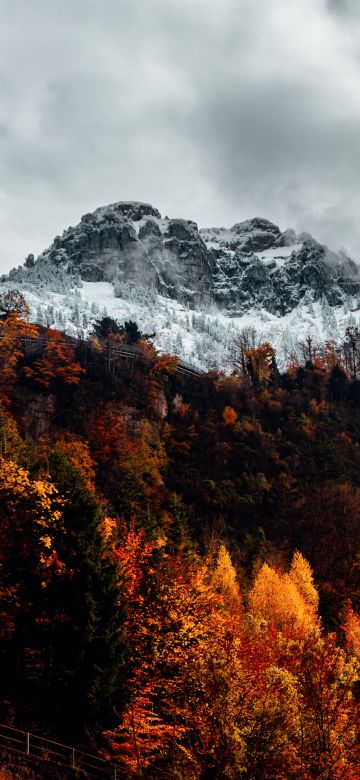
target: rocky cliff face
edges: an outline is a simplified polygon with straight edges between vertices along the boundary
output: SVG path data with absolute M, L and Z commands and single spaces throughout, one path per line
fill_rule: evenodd
M 357 265 L 344 254 L 331 252 L 306 234 L 298 236 L 291 229 L 281 233 L 280 228 L 267 220 L 258 218 L 237 223 L 230 229 L 218 228 L 200 230 L 192 220 L 162 218 L 159 211 L 148 203 L 122 202 L 99 208 L 95 212 L 84 215 L 77 226 L 68 228 L 61 237 L 56 237 L 52 245 L 35 260 L 30 255 L 23 267 L 10 273 L 10 281 L 48 287 L 63 292 L 79 284 L 81 280 L 93 282 L 108 281 L 113 283 L 116 294 L 121 296 L 124 286 L 132 282 L 195 308 L 213 302 L 229 316 L 240 316 L 253 307 L 264 309 L 274 315 L 281 316 L 294 309 L 310 294 L 315 301 L 325 297 L 330 306 L 340 305 L 350 296 L 360 296 L 360 279 Z
M 263 219 L 253 219 L 236 225 L 229 230 L 217 229 L 200 231 L 204 240 L 216 255 L 213 290 L 216 302 L 231 314 L 240 316 L 247 310 L 256 306 L 278 316 L 282 316 L 295 308 L 310 294 L 315 302 L 325 296 L 330 306 L 341 305 L 347 297 L 359 295 L 360 291 L 359 270 L 355 262 L 342 253 L 338 254 L 317 243 L 312 237 L 306 234 L 298 236 L 291 229 L 282 233 L 277 226 Z

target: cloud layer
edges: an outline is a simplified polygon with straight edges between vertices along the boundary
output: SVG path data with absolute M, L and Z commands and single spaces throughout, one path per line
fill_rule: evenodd
M 263 215 L 285 227 L 307 230 L 334 247 L 343 246 L 360 260 L 360 141 L 360 17 L 358 0 L 229 0 L 51 0 L 0 0 L 0 266 L 3 271 L 22 262 L 28 252 L 38 253 L 67 225 L 76 223 L 83 213 L 115 200 L 148 200 L 169 215 L 191 217 L 203 225 L 229 225 L 249 216 Z

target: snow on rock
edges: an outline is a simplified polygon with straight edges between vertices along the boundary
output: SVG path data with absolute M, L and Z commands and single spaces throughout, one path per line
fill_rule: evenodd
M 320 340 L 339 338 L 347 324 L 357 322 L 360 303 L 360 280 L 358 265 L 342 252 L 333 252 L 317 242 L 308 234 L 297 236 L 293 230 L 284 231 L 263 217 L 236 223 L 232 228 L 200 229 L 193 220 L 163 217 L 151 204 L 130 201 L 115 203 L 84 215 L 78 226 L 68 228 L 36 260 L 30 255 L 23 266 L 13 270 L 1 280 L 3 288 L 16 287 L 24 292 L 31 308 L 31 320 L 77 335 L 89 335 L 96 320 L 107 314 L 122 322 L 128 319 L 136 320 L 142 332 L 156 333 L 154 340 L 157 346 L 205 369 L 214 368 L 229 370 L 236 352 L 236 343 L 243 328 L 255 328 L 259 339 L 271 341 L 279 352 L 280 363 L 290 355 L 299 339 L 310 331 Z

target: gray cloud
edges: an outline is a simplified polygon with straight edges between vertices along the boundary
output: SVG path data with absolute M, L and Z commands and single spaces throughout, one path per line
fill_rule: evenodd
M 357 2 L 332 0 L 163 0 L 30 0 L 0 0 L 0 258 L 2 270 L 22 262 L 28 252 L 38 253 L 53 237 L 86 212 L 114 200 L 146 199 L 168 214 L 192 217 L 202 225 L 231 223 L 260 214 L 286 226 L 309 230 L 334 247 L 342 245 L 360 259 L 359 181 L 360 169 L 359 19 Z
M 332 11 L 347 15 L 359 15 L 360 12 L 358 0 L 327 0 L 327 6 L 330 11 Z

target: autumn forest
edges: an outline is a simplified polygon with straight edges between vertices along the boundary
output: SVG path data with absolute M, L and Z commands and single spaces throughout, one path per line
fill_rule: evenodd
M 1 722 L 82 747 L 119 765 L 124 780 L 358 780 L 360 769 L 359 729 L 360 603 L 360 331 L 348 327 L 343 344 L 316 344 L 309 335 L 284 371 L 278 369 L 275 352 L 268 343 L 257 344 L 249 331 L 240 337 L 232 374 L 185 374 L 174 357 L 158 353 L 139 323 L 120 324 L 105 316 L 85 343 L 69 339 L 58 331 L 30 324 L 25 300 L 15 291 L 2 295 L 0 330 L 0 584 Z M 125 344 L 133 350 L 119 356 Z

